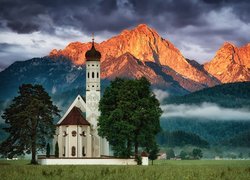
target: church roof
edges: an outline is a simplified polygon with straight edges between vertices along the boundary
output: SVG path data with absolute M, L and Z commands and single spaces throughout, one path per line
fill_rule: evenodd
M 101 57 L 101 53 L 95 49 L 94 42 L 94 34 L 91 35 L 93 35 L 92 40 L 92 46 L 90 50 L 89 50 L 85 53 L 85 57 L 87 61 L 100 61 Z
M 90 123 L 83 117 L 82 112 L 78 107 L 74 106 L 68 114 L 58 125 L 88 125 L 89 127 Z

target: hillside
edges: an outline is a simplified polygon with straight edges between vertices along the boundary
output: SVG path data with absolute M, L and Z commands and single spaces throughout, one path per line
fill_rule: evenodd
M 181 96 L 173 96 L 167 99 L 165 99 L 164 103 L 171 104 L 200 104 L 204 102 L 216 103 L 222 107 L 235 108 L 239 108 L 246 107 L 250 108 L 250 82 L 240 82 L 238 83 L 232 83 L 224 84 L 209 88 L 204 89 L 187 95 Z

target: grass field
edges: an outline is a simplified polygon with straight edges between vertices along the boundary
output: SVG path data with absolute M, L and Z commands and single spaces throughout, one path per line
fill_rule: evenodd
M 154 165 L 146 166 L 78 166 L 72 166 L 68 165 L 60 166 L 53 166 L 28 165 L 29 161 L 22 160 L 14 161 L 0 160 L 0 180 L 11 179 L 75 179 L 85 179 L 96 180 L 100 179 L 107 180 L 124 180 L 122 179 L 137 180 L 172 179 L 200 179 L 223 179 L 242 180 L 243 179 L 250 180 L 250 160 L 222 160 L 218 161 L 212 160 L 189 160 L 185 161 L 163 160 L 154 161 Z

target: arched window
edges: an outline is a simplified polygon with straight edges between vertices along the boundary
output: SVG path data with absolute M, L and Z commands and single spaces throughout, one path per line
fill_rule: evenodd
M 89 71 L 88 73 L 88 79 L 89 77 Z
M 94 78 L 94 72 L 92 72 L 92 78 Z
M 75 146 L 72 146 L 72 150 L 71 155 L 74 156 L 76 155 L 76 150 Z
M 82 156 L 86 156 L 85 151 L 84 145 L 82 148 Z
M 99 78 L 99 72 L 97 72 L 97 78 Z

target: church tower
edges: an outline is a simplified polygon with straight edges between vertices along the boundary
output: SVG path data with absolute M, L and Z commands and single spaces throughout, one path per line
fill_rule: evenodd
M 94 37 L 92 37 L 92 46 L 90 50 L 86 52 L 85 56 L 86 58 L 86 107 L 87 105 L 86 112 L 86 118 L 89 123 L 90 121 L 91 127 L 91 141 L 92 147 L 91 151 L 92 153 L 92 157 L 98 157 L 101 155 L 108 155 L 108 142 L 104 139 L 99 137 L 97 129 L 97 120 L 100 114 L 98 108 L 101 95 L 100 90 L 101 90 L 100 77 L 100 65 L 101 53 L 95 49 L 94 42 Z
M 94 42 L 94 36 L 92 39 L 92 45 L 91 49 L 87 51 L 85 55 L 86 59 L 86 104 L 88 108 L 87 107 L 86 115 L 87 119 L 93 126 L 93 128 L 96 128 L 97 124 L 97 118 L 99 115 L 98 107 L 100 99 L 100 63 L 101 53 L 95 49 Z

